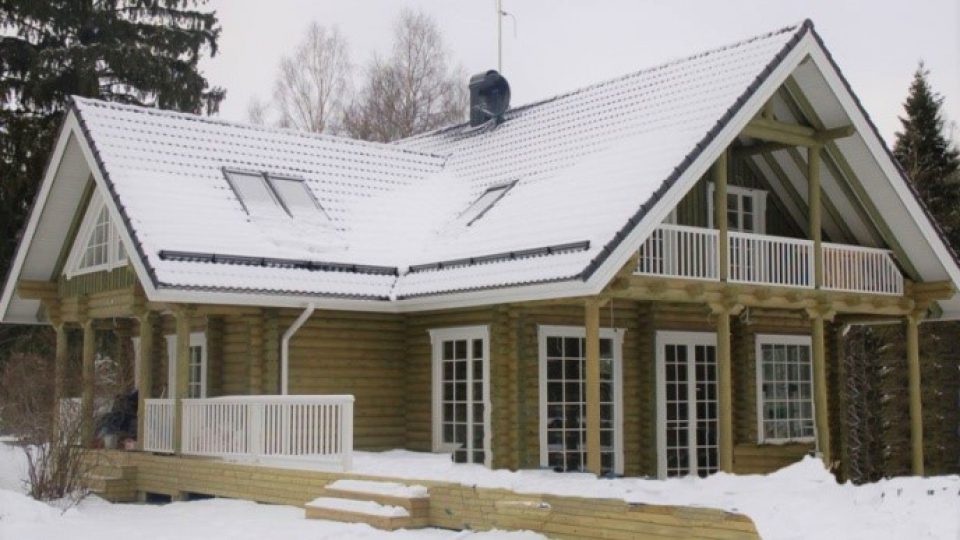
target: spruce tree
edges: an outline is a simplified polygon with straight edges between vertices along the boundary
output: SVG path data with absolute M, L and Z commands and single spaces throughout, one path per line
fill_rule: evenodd
M 197 66 L 204 53 L 215 54 L 220 30 L 215 13 L 202 8 L 204 0 L 0 0 L 0 280 L 7 275 L 11 260 L 41 178 L 70 94 L 192 112 L 213 112 L 226 93 L 221 88 L 211 88 Z M 10 351 L 11 341 L 22 339 L 24 332 L 0 327 L 0 351 Z
M 931 88 L 928 80 L 929 72 L 921 62 L 915 73 L 904 105 L 906 116 L 900 118 L 903 130 L 896 134 L 894 154 L 909 178 L 916 187 L 921 197 L 945 232 L 954 249 L 960 249 L 960 185 L 950 179 L 960 168 L 960 154 L 945 134 L 943 116 L 941 110 L 943 98 Z

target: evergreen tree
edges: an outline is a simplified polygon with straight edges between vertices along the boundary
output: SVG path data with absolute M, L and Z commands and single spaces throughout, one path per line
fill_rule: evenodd
M 194 112 L 213 112 L 226 93 L 221 88 L 210 88 L 197 66 L 203 53 L 215 54 L 220 30 L 215 13 L 201 9 L 206 0 L 0 0 L 0 277 L 5 277 L 28 213 L 40 183 L 69 95 L 75 95 Z M 0 328 L 0 345 L 5 350 L 24 333 Z
M 931 88 L 928 80 L 929 72 L 921 62 L 915 73 L 904 105 L 906 116 L 900 118 L 903 129 L 896 134 L 894 154 L 937 221 L 943 228 L 954 249 L 960 249 L 960 185 L 950 179 L 960 168 L 960 154 L 945 134 L 941 107 L 943 98 Z

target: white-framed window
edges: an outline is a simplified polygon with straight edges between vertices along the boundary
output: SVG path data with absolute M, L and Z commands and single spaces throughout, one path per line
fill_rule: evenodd
M 205 332 L 192 332 L 190 336 L 189 356 L 187 367 L 188 371 L 187 392 L 184 398 L 205 398 L 207 394 L 207 346 Z M 177 379 L 177 340 L 175 334 L 165 335 L 167 341 L 168 375 L 165 397 L 173 397 Z
M 691 475 L 706 476 L 718 470 L 719 430 L 718 419 L 718 389 L 716 353 L 716 334 L 711 332 L 657 331 L 656 336 L 657 441 L 658 477 L 663 478 Z
M 539 353 L 540 465 L 559 471 L 584 471 L 587 465 L 586 446 L 585 327 L 543 325 L 538 328 Z M 601 468 L 604 473 L 623 474 L 622 354 L 623 329 L 600 328 L 600 350 Z
M 727 208 L 728 230 L 761 234 L 765 234 L 765 214 L 767 191 L 758 189 L 727 185 Z M 712 228 L 715 222 L 714 213 L 715 185 L 709 182 L 708 199 L 708 224 Z
M 484 464 L 489 467 L 492 462 L 490 422 L 491 409 L 489 379 L 489 330 L 487 326 L 462 327 L 433 329 L 429 331 L 432 346 L 432 447 L 434 452 L 451 452 L 455 462 Z
M 303 178 L 279 175 L 264 172 L 229 169 L 223 168 L 223 174 L 246 212 L 252 216 L 279 218 L 320 219 L 329 222 L 329 218 Z
M 109 210 L 100 193 L 95 191 L 91 198 L 68 257 L 65 274 L 69 278 L 79 275 L 116 268 L 125 265 L 127 261 L 127 253 L 123 245 L 122 239 L 110 216 Z
M 811 336 L 761 334 L 756 336 L 756 355 L 758 443 L 813 442 L 815 437 L 813 394 Z

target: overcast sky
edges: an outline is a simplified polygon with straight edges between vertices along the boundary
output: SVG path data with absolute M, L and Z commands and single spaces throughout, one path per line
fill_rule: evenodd
M 504 8 L 516 18 L 516 36 L 511 18 L 504 21 L 504 73 L 511 84 L 514 106 L 604 80 L 811 18 L 856 92 L 888 142 L 898 128 L 903 99 L 918 61 L 923 59 L 930 70 L 932 84 L 945 98 L 945 113 L 951 121 L 960 122 L 960 0 L 503 0 Z M 223 28 L 217 57 L 203 61 L 202 67 L 211 83 L 225 87 L 228 92 L 220 116 L 242 121 L 251 96 L 269 97 L 279 59 L 293 48 L 311 21 L 337 26 L 349 40 L 354 63 L 361 67 L 374 52 L 388 52 L 393 21 L 403 5 L 423 9 L 437 20 L 453 59 L 469 74 L 496 67 L 496 29 L 495 0 L 212 0 L 209 5 L 217 11 Z M 953 127 L 953 139 L 960 139 L 960 128 Z

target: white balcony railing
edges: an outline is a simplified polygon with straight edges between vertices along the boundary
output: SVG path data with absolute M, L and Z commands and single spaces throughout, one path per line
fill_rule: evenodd
M 809 240 L 779 237 L 730 231 L 728 235 L 729 239 L 729 270 L 728 278 L 730 282 L 809 288 L 814 286 L 814 244 Z
M 823 288 L 830 290 L 902 295 L 904 291 L 904 278 L 888 250 L 864 247 L 823 243 L 824 278 Z
M 662 225 L 651 234 L 641 246 L 637 274 L 670 276 L 695 279 L 714 280 L 719 279 L 718 239 L 718 230 L 676 225 Z
M 183 399 L 182 450 L 183 454 L 231 458 L 264 458 L 297 459 L 326 463 L 345 471 L 351 467 L 353 444 L 353 395 L 312 396 L 232 396 L 202 399 Z
M 728 235 L 728 281 L 735 283 L 755 284 L 803 288 L 814 288 L 815 270 L 814 243 L 809 240 L 730 231 Z M 665 224 L 657 228 L 640 247 L 636 274 L 718 281 L 719 277 L 719 237 L 718 230 Z M 823 255 L 823 288 L 829 290 L 878 294 L 903 295 L 905 280 L 888 250 L 855 246 L 824 243 L 822 247 Z
M 144 418 L 143 448 L 146 451 L 166 453 L 172 453 L 174 449 L 174 399 L 145 399 L 145 420 Z

